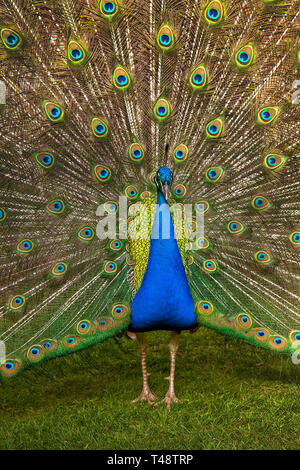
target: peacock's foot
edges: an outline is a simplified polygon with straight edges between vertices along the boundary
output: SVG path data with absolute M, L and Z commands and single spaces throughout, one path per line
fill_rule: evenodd
M 135 399 L 131 401 L 131 403 L 135 403 L 138 401 L 146 401 L 150 404 L 154 406 L 156 403 L 156 398 L 152 393 L 150 390 L 150 388 L 143 388 L 142 392 L 141 392 L 140 396 Z
M 175 392 L 170 392 L 170 389 L 165 396 L 165 398 L 160 402 L 165 402 L 167 405 L 167 410 L 170 411 L 171 409 L 171 405 L 174 401 L 174 403 L 178 403 L 179 401 L 180 400 L 176 397 Z

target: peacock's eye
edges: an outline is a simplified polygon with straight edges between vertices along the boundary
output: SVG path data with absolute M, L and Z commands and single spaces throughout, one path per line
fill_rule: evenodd
M 252 206 L 257 210 L 262 211 L 268 209 L 270 206 L 271 205 L 269 200 L 266 197 L 262 196 L 256 196 L 252 201 Z
M 237 51 L 235 55 L 235 61 L 237 65 L 240 69 L 244 68 L 245 69 L 250 66 L 253 61 L 254 57 L 254 50 L 253 45 L 249 44 L 244 46 Z
M 215 139 L 220 137 L 222 135 L 223 131 L 223 119 L 224 118 L 220 117 L 209 122 L 206 126 L 206 136 L 211 139 Z
M 100 10 L 103 16 L 107 18 L 109 20 L 117 13 L 118 9 L 118 2 L 115 0 L 111 1 L 99 0 L 99 4 Z
M 140 144 L 136 143 L 135 143 L 131 145 L 129 149 L 129 153 L 130 159 L 136 162 L 140 162 L 143 159 L 144 155 L 144 150 Z
M 103 10 L 106 12 L 104 13 L 111 14 L 115 11 L 116 7 L 114 3 L 110 2 L 105 2 L 103 6 Z
M 239 234 L 243 232 L 245 228 L 243 224 L 240 222 L 236 220 L 232 220 L 232 221 L 228 223 L 227 227 L 228 231 L 232 234 Z
M 103 267 L 104 267 L 104 273 L 108 274 L 112 274 L 116 272 L 117 270 L 117 264 L 115 262 L 111 261 L 110 262 L 106 262 Z
M 205 10 L 204 16 L 207 23 L 211 25 L 217 24 L 222 20 L 224 11 L 223 6 L 220 0 L 212 0 L 208 5 Z
M 174 33 L 172 29 L 169 25 L 162 25 L 160 29 L 157 36 L 157 41 L 158 45 L 163 52 L 165 52 L 172 49 L 174 45 L 175 41 L 175 37 Z
M 165 99 L 159 99 L 156 103 L 154 107 L 154 113 L 156 117 L 160 120 L 164 120 L 165 119 L 169 116 L 170 112 L 170 106 L 169 102 Z
M 88 334 L 91 330 L 92 325 L 90 321 L 88 320 L 81 320 L 77 325 L 77 331 L 78 333 L 83 335 Z
M 207 170 L 205 175 L 208 182 L 214 183 L 219 181 L 222 177 L 224 173 L 224 170 L 220 167 L 212 167 Z
M 91 126 L 92 131 L 94 136 L 98 138 L 102 138 L 102 139 L 107 136 L 108 132 L 108 127 L 107 123 L 102 120 L 103 119 L 97 118 L 96 117 L 92 119 Z
M 90 241 L 94 238 L 95 232 L 93 228 L 87 226 L 80 229 L 77 234 L 78 238 L 83 241 Z
M 102 182 L 106 182 L 110 179 L 111 175 L 111 170 L 107 167 L 104 166 L 100 164 L 94 167 L 94 173 L 98 180 Z
M 71 40 L 68 45 L 67 51 L 68 59 L 74 64 L 81 64 L 84 60 L 86 56 L 86 53 L 84 49 L 80 44 L 75 41 Z
M 54 200 L 48 203 L 46 207 L 47 211 L 52 214 L 59 215 L 63 213 L 65 209 L 65 205 L 63 201 L 58 199 L 56 200 Z
M 273 106 L 269 106 L 264 108 L 263 108 L 259 111 L 258 116 L 258 123 L 261 124 L 269 124 L 277 119 L 280 110 L 279 107 Z
M 31 252 L 34 246 L 34 244 L 31 240 L 27 239 L 20 241 L 17 245 L 17 251 L 20 253 L 27 253 Z
M 0 222 L 4 221 L 6 217 L 6 211 L 2 208 L 0 208 Z
M 259 263 L 266 264 L 268 264 L 272 262 L 273 261 L 271 256 L 268 252 L 264 251 L 257 251 L 254 256 L 256 261 Z
M 186 187 L 182 184 L 179 184 L 174 187 L 174 192 L 176 196 L 180 198 L 185 196 L 187 191 Z
M 135 199 L 137 197 L 138 193 L 138 191 L 136 187 L 132 185 L 125 187 L 125 195 L 130 199 Z
M 51 274 L 54 276 L 59 277 L 64 275 L 67 271 L 67 264 L 63 262 L 58 262 L 52 267 Z
M 7 28 L 2 28 L 1 31 L 1 38 L 5 47 L 10 50 L 14 50 L 18 49 L 21 44 L 22 40 L 20 35 L 15 31 L 11 29 Z
M 21 308 L 24 307 L 25 303 L 25 297 L 21 295 L 15 295 L 10 301 L 9 305 L 11 309 L 16 310 Z
M 187 146 L 185 144 L 181 144 L 176 147 L 175 148 L 173 152 L 173 157 L 176 163 L 177 162 L 182 162 L 186 160 L 189 151 Z
M 267 169 L 271 170 L 275 170 L 281 167 L 285 164 L 287 158 L 282 155 L 277 154 L 273 153 L 275 154 L 270 154 L 265 157 L 264 160 L 264 165 Z
M 294 233 L 290 234 L 289 238 L 291 242 L 295 245 L 300 245 L 300 232 L 292 232 Z
M 115 69 L 113 76 L 113 82 L 116 87 L 116 88 L 120 89 L 124 89 L 123 90 L 129 87 L 131 79 L 130 78 L 129 74 L 123 67 L 119 66 Z
M 55 103 L 48 101 L 44 101 L 43 104 L 43 109 L 46 116 L 50 121 L 54 123 L 62 121 L 64 118 L 64 111 L 62 107 L 56 103 Z
M 193 88 L 195 90 L 203 89 L 207 82 L 208 75 L 206 65 L 202 64 L 197 67 L 193 69 L 190 75 L 189 80 L 190 84 Z

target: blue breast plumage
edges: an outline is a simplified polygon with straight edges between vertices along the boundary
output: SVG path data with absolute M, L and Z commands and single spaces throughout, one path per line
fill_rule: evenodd
M 170 330 L 175 330 L 190 329 L 196 326 L 196 316 L 194 312 L 194 305 L 181 256 L 178 247 L 174 232 L 173 223 L 168 205 L 162 193 L 158 193 L 158 207 L 152 229 L 150 250 L 147 268 L 142 282 L 140 288 L 134 298 L 131 307 L 131 324 L 129 328 L 132 331 L 145 331 L 165 329 Z

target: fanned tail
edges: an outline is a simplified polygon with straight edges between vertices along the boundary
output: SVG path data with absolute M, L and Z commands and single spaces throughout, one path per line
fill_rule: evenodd
M 191 286 L 199 321 L 220 331 L 272 349 L 291 352 L 300 345 L 299 308 L 299 256 L 300 236 L 299 213 L 299 106 L 293 102 L 294 82 L 299 74 L 299 2 L 241 2 L 161 0 L 119 1 L 60 1 L 1 0 L 1 76 L 7 91 L 6 102 L 1 111 L 1 188 L 0 192 L 1 276 L 0 339 L 5 342 L 9 358 L 1 367 L 1 375 L 12 375 L 27 365 L 99 342 L 127 328 L 129 324 L 133 263 L 126 240 L 118 235 L 126 229 L 127 221 L 120 222 L 114 238 L 102 241 L 97 235 L 97 208 L 104 203 L 105 214 L 120 215 L 119 195 L 126 196 L 129 204 L 152 195 L 154 171 L 163 164 L 172 167 L 175 182 L 172 194 L 174 201 L 194 204 L 195 210 L 205 213 L 205 237 L 198 240 L 198 249 L 188 253 Z M 148 260 L 143 250 L 143 270 Z

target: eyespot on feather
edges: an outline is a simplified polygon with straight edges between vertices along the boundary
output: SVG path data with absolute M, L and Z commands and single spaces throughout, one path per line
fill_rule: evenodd
M 251 203 L 254 209 L 261 211 L 267 210 L 271 205 L 270 201 L 265 197 L 260 195 L 254 197 Z
M 186 160 L 188 156 L 189 151 L 188 147 L 184 144 L 179 144 L 181 145 L 176 146 L 173 151 L 173 158 L 176 163 L 180 163 Z
M 207 24 L 212 25 L 210 26 L 219 24 L 222 20 L 224 16 L 224 8 L 222 3 L 218 0 L 212 0 L 206 7 L 204 11 L 204 17 Z
M 170 51 L 174 47 L 175 43 L 175 35 L 173 30 L 170 25 L 165 24 L 161 26 L 157 35 L 157 43 L 160 49 L 164 52 Z
M 62 346 L 68 349 L 72 349 L 76 347 L 78 345 L 80 341 L 80 337 L 76 335 L 67 335 L 62 341 Z
M 132 161 L 137 162 L 141 162 L 144 157 L 144 151 L 143 147 L 139 144 L 138 143 L 134 143 L 130 145 L 129 150 L 129 156 Z
M 91 333 L 92 331 L 92 323 L 88 320 L 84 320 L 86 319 L 79 321 L 76 328 L 77 332 L 81 335 L 87 335 Z
M 51 152 L 45 151 L 34 152 L 33 156 L 35 160 L 41 168 L 46 169 L 46 170 L 52 168 L 55 162 L 55 158 L 53 154 Z
M 113 326 L 113 320 L 110 318 L 102 318 L 98 320 L 97 325 L 97 329 L 100 331 L 105 331 L 112 328 Z
M 300 246 L 300 231 L 296 231 L 294 232 L 289 235 L 289 239 L 293 245 L 298 246 Z
M 203 63 L 195 68 L 193 68 L 190 74 L 189 78 L 189 82 L 193 90 L 203 90 L 206 85 L 208 81 L 208 72 L 207 68 Z
M 137 198 L 138 194 L 138 190 L 135 185 L 130 185 L 126 187 L 124 193 L 127 198 L 133 200 Z
M 125 90 L 129 87 L 131 83 L 131 79 L 129 74 L 125 69 L 125 68 L 121 66 L 117 66 L 114 71 L 113 76 L 113 83 L 116 88 L 120 90 Z
M 257 327 L 259 328 L 250 329 L 251 334 L 257 341 L 262 342 L 266 342 L 268 339 L 270 334 L 269 331 L 264 328 Z
M 196 312 L 202 315 L 209 315 L 213 313 L 214 312 L 214 308 L 212 303 L 207 301 L 198 301 L 196 305 Z
M 99 8 L 102 15 L 104 17 L 109 20 L 110 20 L 118 13 L 119 7 L 117 0 L 112 0 L 108 1 L 104 0 L 99 0 Z
M 254 47 L 250 44 L 248 44 L 238 49 L 236 53 L 235 54 L 235 61 L 237 66 L 241 69 L 245 69 L 249 67 L 253 62 L 254 58 Z
M 86 52 L 82 45 L 77 42 L 73 40 L 72 40 L 68 42 L 67 51 L 67 56 L 69 61 L 73 64 L 77 66 L 82 65 L 86 58 Z
M 44 100 L 43 105 L 43 109 L 47 119 L 54 123 L 60 122 L 64 120 L 64 110 L 61 105 L 58 104 L 54 102 Z
M 18 361 L 13 359 L 9 359 L 5 361 L 0 365 L 0 371 L 3 376 L 10 377 L 16 375 L 16 373 L 20 370 L 21 366 L 21 363 Z
M 251 328 L 252 324 L 252 320 L 250 316 L 250 315 L 244 313 L 240 313 L 242 314 L 239 314 L 236 320 L 237 325 L 240 327 L 245 328 Z
M 271 255 L 266 251 L 259 251 L 255 253 L 254 256 L 255 261 L 262 264 L 270 264 L 273 260 Z
M 6 210 L 5 212 L 4 208 L 0 208 L 0 222 L 2 222 L 6 219 L 7 215 Z
M 94 173 L 97 179 L 101 182 L 106 182 L 110 180 L 111 176 L 111 170 L 107 167 L 101 164 L 98 164 L 94 166 Z
M 113 261 L 108 261 L 104 263 L 103 268 L 105 274 L 107 274 L 111 275 L 116 273 L 117 269 L 117 263 Z
M 41 361 L 44 355 L 44 351 L 41 345 L 34 345 L 30 347 L 27 352 L 27 358 L 32 362 L 37 362 Z
M 203 250 L 209 248 L 210 244 L 209 240 L 205 237 L 199 237 L 195 242 L 197 250 L 198 249 L 199 249 Z
M 57 342 L 55 340 L 49 339 L 45 339 L 41 341 L 41 344 L 46 354 L 51 352 L 57 349 Z
M 271 335 L 268 340 L 268 344 L 272 349 L 279 350 L 284 350 L 286 347 L 287 343 L 286 339 L 282 336 L 278 335 Z
M 95 230 L 91 227 L 89 226 L 85 226 L 78 231 L 77 235 L 80 240 L 85 241 L 90 241 L 94 238 L 95 234 Z
M 286 161 L 286 157 L 283 157 L 285 156 L 274 153 L 272 154 L 268 154 L 264 159 L 264 167 L 270 170 L 275 170 L 280 168 L 284 165 Z
M 50 273 L 52 274 L 50 275 L 57 277 L 61 277 L 65 275 L 67 271 L 68 267 L 68 265 L 64 262 L 57 262 L 52 268 Z
M 6 49 L 12 51 L 16 51 L 21 46 L 22 42 L 22 38 L 20 34 L 16 31 L 12 29 L 4 27 L 5 28 L 1 28 L 1 30 L 0 35 L 3 43 Z
M 116 319 L 118 319 L 125 318 L 128 314 L 130 311 L 130 309 L 128 305 L 121 303 L 117 303 L 116 305 L 115 303 L 112 309 L 112 317 Z
M 108 127 L 107 123 L 103 120 L 99 118 L 95 117 L 94 117 L 91 122 L 91 126 L 92 132 L 95 137 L 101 139 L 105 139 L 103 138 L 107 137 L 109 128 Z
M 275 122 L 279 114 L 280 110 L 280 108 L 276 106 L 266 106 L 268 107 L 264 107 L 259 110 L 257 120 L 258 124 L 265 125 L 271 124 L 271 123 Z
M 224 169 L 223 171 L 222 167 L 212 167 L 208 168 L 205 174 L 206 180 L 211 183 L 215 183 L 219 181 L 220 181 L 224 174 Z
M 228 223 L 227 228 L 229 232 L 230 233 L 234 235 L 238 235 L 244 232 L 245 228 L 245 227 L 240 221 L 236 220 L 233 220 Z
M 46 207 L 47 211 L 51 214 L 58 215 L 60 215 L 64 212 L 65 208 L 65 203 L 60 199 L 54 199 L 48 203 Z
M 206 134 L 207 138 L 212 139 L 216 139 L 222 136 L 224 124 L 223 123 L 223 118 L 219 117 L 221 118 L 217 118 L 208 122 L 206 126 Z
M 218 269 L 218 264 L 215 260 L 211 259 L 203 261 L 203 269 L 207 272 L 211 273 L 211 274 L 215 273 Z
M 176 184 L 178 185 L 175 185 L 172 191 L 173 195 L 177 198 L 183 198 L 186 194 L 187 190 L 185 185 L 181 184 Z
M 25 297 L 26 296 L 20 295 L 15 295 L 9 302 L 9 308 L 12 310 L 20 310 L 24 307 L 26 302 Z
M 115 201 L 106 201 L 104 204 L 104 208 L 107 213 L 110 214 L 116 214 L 118 211 L 118 207 L 119 207 L 117 202 Z
M 169 117 L 171 110 L 170 104 L 169 103 L 166 99 L 162 98 L 161 98 L 155 103 L 154 108 L 154 114 L 156 118 L 160 121 L 164 121 L 165 119 Z
M 110 249 L 113 251 L 119 251 L 121 250 L 123 246 L 121 240 L 115 239 L 117 240 L 112 240 L 109 245 Z
M 34 247 L 34 243 L 31 240 L 27 239 L 26 239 L 19 241 L 16 247 L 17 252 L 21 254 L 28 254 L 32 251 Z

